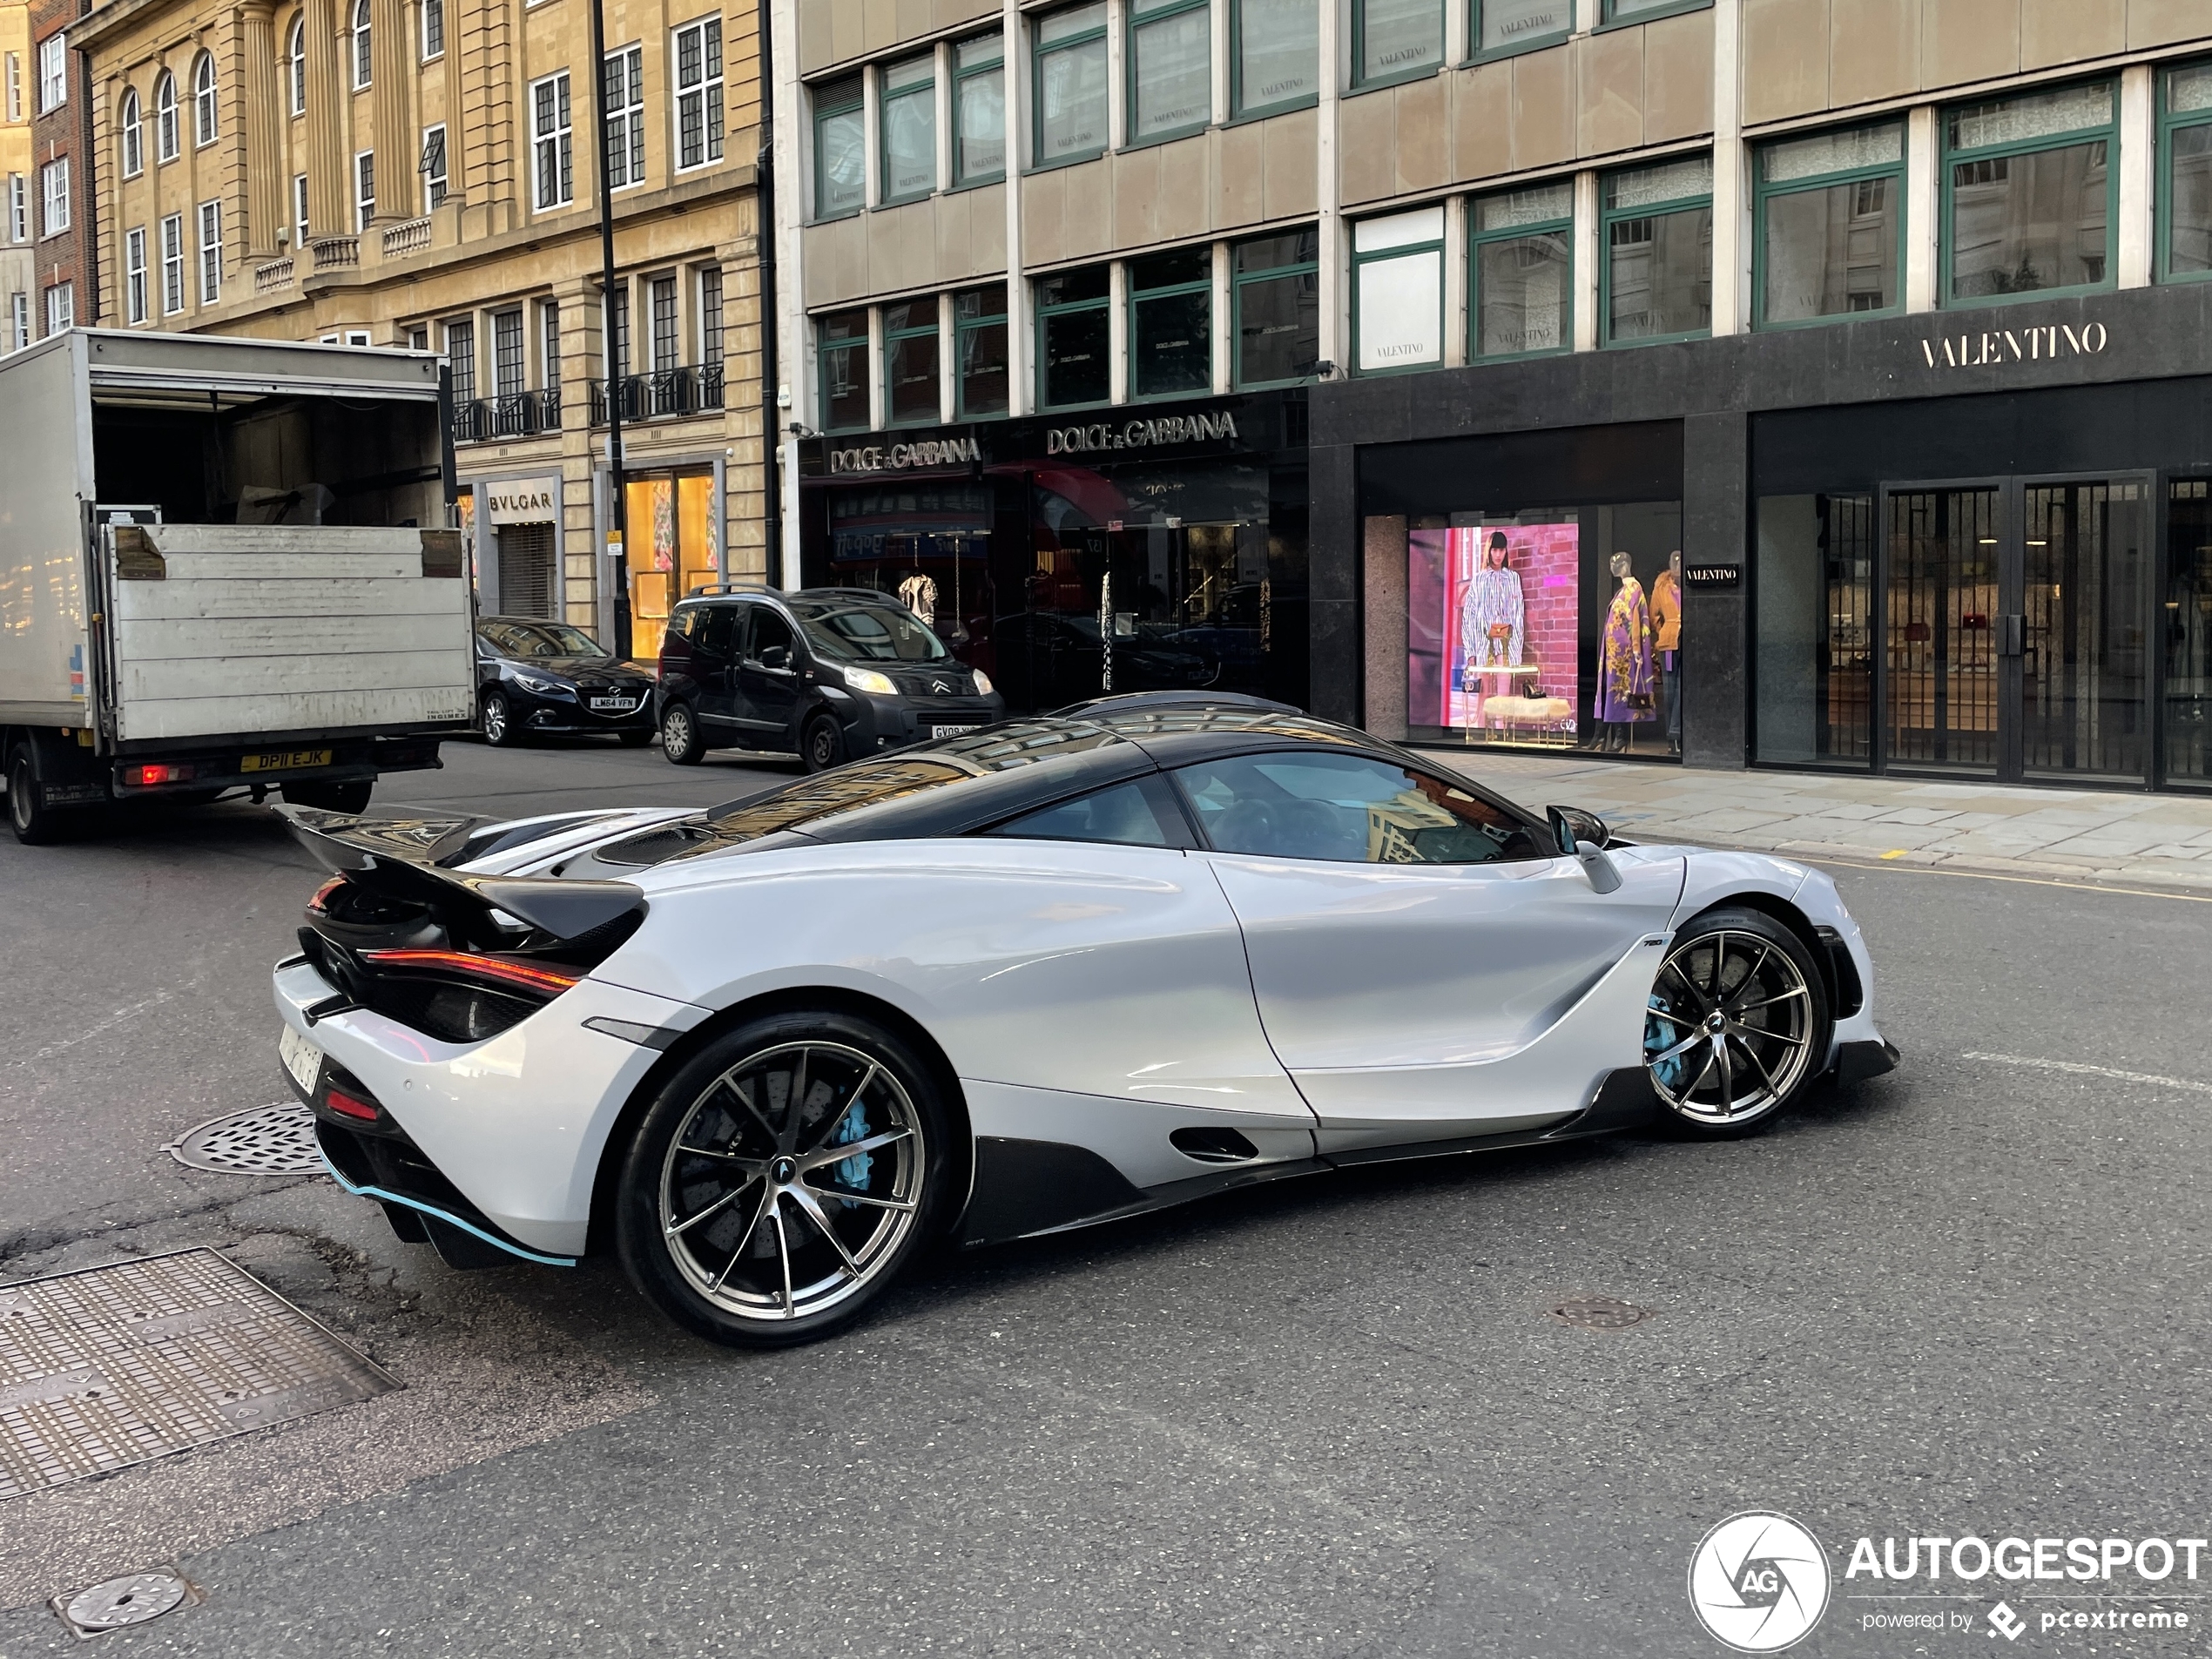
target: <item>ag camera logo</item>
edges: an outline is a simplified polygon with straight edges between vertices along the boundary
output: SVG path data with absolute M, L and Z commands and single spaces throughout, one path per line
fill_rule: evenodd
M 1697 1547 L 1689 1568 L 1689 1592 L 1693 1611 L 1710 1635 L 1737 1652 L 1758 1654 L 1778 1652 L 1797 1642 L 1812 1630 L 1829 1602 L 1831 1577 L 1826 1555 L 1811 1532 L 1793 1519 L 1777 1513 L 1756 1511 L 1732 1515 L 1712 1528 Z

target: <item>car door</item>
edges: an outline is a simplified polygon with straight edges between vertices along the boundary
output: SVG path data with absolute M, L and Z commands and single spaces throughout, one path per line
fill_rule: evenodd
M 745 605 L 746 618 L 732 675 L 734 691 L 732 711 L 739 725 L 756 740 L 773 740 L 785 748 L 796 749 L 795 718 L 802 692 L 794 631 L 783 614 L 770 605 L 755 603 Z
M 1610 1070 L 1640 1064 L 1642 1014 L 1683 880 L 1683 860 L 1621 858 L 1622 887 L 1600 894 L 1576 860 L 1558 857 L 1516 813 L 1462 786 L 1379 757 L 1306 750 L 1246 755 L 1184 767 L 1172 775 L 1209 845 L 1204 852 L 1242 927 L 1259 1015 L 1276 1053 L 1320 1120 L 1324 1152 L 1367 1156 L 1540 1128 L 1581 1110 Z
M 732 604 L 709 604 L 692 626 L 689 673 L 703 734 L 711 742 L 730 743 L 733 724 L 731 679 L 736 639 L 741 618 L 741 607 Z

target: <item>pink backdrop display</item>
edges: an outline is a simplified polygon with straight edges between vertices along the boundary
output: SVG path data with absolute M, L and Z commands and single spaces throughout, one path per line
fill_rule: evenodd
M 1442 634 L 1446 667 L 1440 725 L 1453 728 L 1482 728 L 1497 723 L 1485 714 L 1484 705 L 1495 698 L 1563 699 L 1567 708 L 1558 718 L 1544 722 L 1547 730 L 1563 736 L 1574 733 L 1578 696 L 1579 525 L 1575 520 L 1544 523 L 1499 523 L 1451 529 Z M 1468 598 L 1494 531 L 1507 536 L 1506 569 L 1517 577 L 1521 603 L 1521 644 L 1517 661 L 1500 669 L 1501 652 L 1478 622 L 1473 637 L 1462 637 L 1470 612 Z M 1492 617 L 1501 613 L 1493 595 L 1474 606 L 1474 614 Z M 1469 662 L 1487 665 L 1487 671 L 1469 674 Z

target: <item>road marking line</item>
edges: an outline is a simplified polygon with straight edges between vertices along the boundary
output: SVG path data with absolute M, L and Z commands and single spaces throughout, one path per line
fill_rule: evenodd
M 1882 860 L 1885 861 L 1897 860 L 1905 856 L 1906 849 L 1894 849 L 1883 853 L 1880 856 Z
M 165 989 L 146 999 L 119 1010 L 75 1035 L 42 1047 L 17 1062 L 18 1066 L 47 1058 L 101 1034 L 151 1008 L 171 1001 L 173 993 Z
M 2098 1076 L 2212 1095 L 2212 1084 L 2155 1075 L 2143 1074 L 2082 1063 L 2036 1058 L 1974 1052 L 1963 1054 L 1964 1059 L 2076 1075 Z

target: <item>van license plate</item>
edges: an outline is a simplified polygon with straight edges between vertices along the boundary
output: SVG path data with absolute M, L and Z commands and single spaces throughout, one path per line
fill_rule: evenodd
M 272 772 L 317 768 L 329 765 L 332 762 L 333 751 L 327 749 L 275 752 L 246 755 L 241 760 L 241 772 Z
M 948 725 L 934 725 L 930 729 L 933 739 L 943 739 L 967 734 L 981 729 L 979 725 L 973 724 Z
M 304 1096 L 312 1098 L 321 1061 L 321 1053 L 309 1040 L 289 1026 L 285 1026 L 280 1037 L 280 1054 L 289 1075 Z

